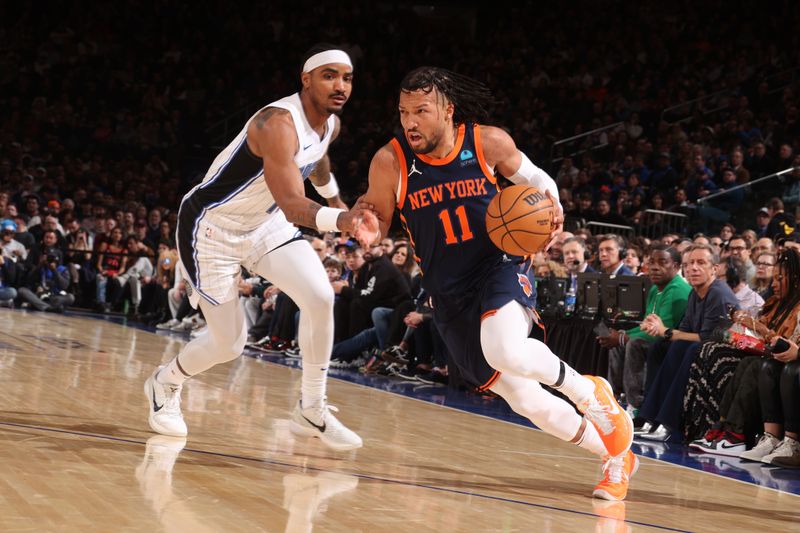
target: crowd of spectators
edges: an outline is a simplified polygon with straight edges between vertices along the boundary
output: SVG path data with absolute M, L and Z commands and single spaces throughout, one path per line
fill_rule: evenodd
M 785 296 L 798 294 L 795 214 L 800 201 L 800 128 L 797 102 L 800 50 L 798 33 L 782 30 L 800 21 L 800 3 L 749 9 L 719 0 L 696 4 L 641 5 L 582 1 L 540 8 L 529 2 L 507 7 L 413 6 L 348 2 L 315 5 L 313 19 L 291 2 L 256 4 L 241 12 L 217 1 L 200 8 L 181 0 L 146 7 L 128 0 L 108 6 L 77 2 L 57 6 L 58 17 L 39 17 L 39 5 L 21 4 L 5 7 L 0 52 L 0 304 L 60 313 L 69 306 L 124 313 L 164 329 L 202 331 L 203 319 L 188 305 L 173 236 L 181 194 L 200 179 L 211 160 L 258 107 L 297 90 L 298 58 L 315 41 L 346 43 L 357 65 L 354 92 L 342 118 L 342 132 L 330 155 L 346 201 L 362 193 L 371 155 L 397 130 L 396 89 L 402 74 L 423 62 L 447 67 L 486 82 L 496 95 L 492 121 L 507 128 L 520 147 L 557 180 L 569 230 L 535 265 L 536 275 L 566 277 L 582 272 L 651 276 L 653 316 L 636 331 L 612 331 L 597 340 L 612 351 L 610 377 L 651 439 L 683 438 L 705 451 L 743 450 L 761 433 L 756 449 L 773 464 L 800 465 L 796 303 Z M 335 366 L 434 383 L 454 379 L 407 241 L 399 235 L 367 250 L 330 234 L 310 237 L 336 293 Z M 297 306 L 268 281 L 243 274 L 240 288 L 252 346 L 296 356 Z M 789 345 L 772 360 L 743 355 L 711 335 L 724 324 L 719 315 L 699 305 L 709 294 L 719 308 L 737 307 L 736 323 L 758 322 L 771 342 L 783 337 Z M 686 295 L 687 310 L 666 306 L 661 293 Z M 793 166 L 794 170 L 763 184 L 736 188 Z M 597 9 L 616 11 L 601 27 L 596 24 Z M 688 216 L 670 226 L 670 213 Z M 617 228 L 595 237 L 592 228 Z

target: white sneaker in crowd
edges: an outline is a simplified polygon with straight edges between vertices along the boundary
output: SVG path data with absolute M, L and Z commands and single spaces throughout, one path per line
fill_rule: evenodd
M 740 458 L 751 461 L 760 461 L 767 455 L 773 453 L 780 444 L 781 440 L 766 431 L 760 438 L 756 445 L 750 450 L 743 452 L 739 455 Z

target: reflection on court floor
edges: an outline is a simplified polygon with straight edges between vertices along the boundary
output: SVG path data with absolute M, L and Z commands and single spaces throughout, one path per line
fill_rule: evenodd
M 592 500 L 590 491 L 600 476 L 600 465 L 592 456 L 530 428 L 446 407 L 457 399 L 444 390 L 427 391 L 437 404 L 334 379 L 330 384 L 329 401 L 340 408 L 341 418 L 365 439 L 365 448 L 344 454 L 331 453 L 315 440 L 295 438 L 288 430 L 288 415 L 299 393 L 299 370 L 247 357 L 216 367 L 186 385 L 183 408 L 189 427 L 188 440 L 152 435 L 147 426 L 147 406 L 140 387 L 153 364 L 170 359 L 183 346 L 183 338 L 159 335 L 95 319 L 0 310 L 0 384 L 4 397 L 0 413 L 0 506 L 0 531 L 78 531 L 95 530 L 154 531 L 641 531 L 792 530 L 800 518 L 799 497 L 784 491 L 797 480 L 772 477 L 774 487 L 761 487 L 645 458 L 625 504 Z M 489 409 L 490 402 L 470 397 L 465 401 Z M 742 464 L 713 464 L 716 469 L 742 469 Z M 678 450 L 649 450 L 664 457 Z M 742 475 L 757 477 L 746 468 Z

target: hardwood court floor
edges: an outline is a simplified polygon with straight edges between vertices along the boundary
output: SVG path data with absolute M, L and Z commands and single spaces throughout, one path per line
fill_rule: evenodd
M 644 458 L 626 504 L 609 504 L 591 499 L 591 489 L 600 476 L 599 462 L 586 453 L 535 430 L 336 380 L 329 383 L 329 401 L 341 409 L 340 418 L 364 438 L 365 447 L 355 452 L 339 454 L 328 451 L 316 440 L 295 439 L 288 431 L 288 414 L 299 393 L 300 371 L 245 357 L 215 368 L 186 384 L 182 404 L 190 430 L 188 443 L 150 433 L 142 384 L 156 363 L 170 359 L 184 341 L 93 319 L 0 310 L 0 531 L 367 531 L 756 531 L 797 531 L 800 523 L 800 497 Z

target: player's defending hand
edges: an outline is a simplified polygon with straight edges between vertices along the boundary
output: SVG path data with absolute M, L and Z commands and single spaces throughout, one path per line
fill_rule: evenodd
M 545 190 L 545 195 L 551 199 L 553 206 L 553 212 L 552 229 L 549 240 L 543 251 L 547 252 L 554 243 L 558 236 L 563 231 L 564 215 L 558 199 L 554 198 L 549 190 Z
M 359 201 L 353 208 L 344 213 L 340 214 L 337 225 L 341 231 L 351 234 L 360 244 L 366 248 L 371 244 L 380 238 L 379 222 L 372 205 Z

